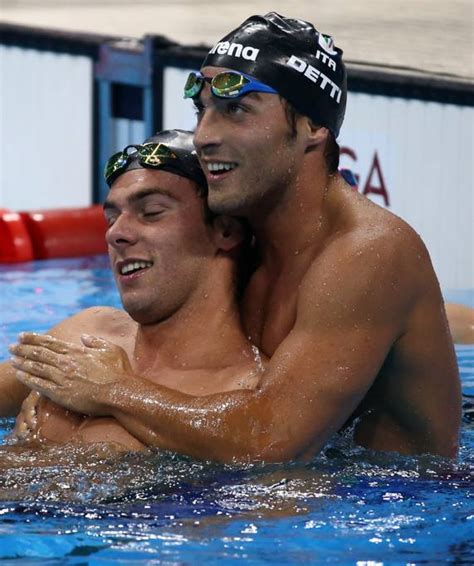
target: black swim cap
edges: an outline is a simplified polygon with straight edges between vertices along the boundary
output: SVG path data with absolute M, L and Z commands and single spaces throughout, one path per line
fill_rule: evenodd
M 131 153 L 126 167 L 117 172 L 111 179 L 110 184 L 120 175 L 128 171 L 136 169 L 146 169 L 150 168 L 163 170 L 189 179 L 195 182 L 202 188 L 207 189 L 207 183 L 205 177 L 198 160 L 193 140 L 193 132 L 179 129 L 173 130 L 164 130 L 145 140 L 142 145 L 149 143 L 161 143 L 167 146 L 171 151 L 177 155 L 178 159 L 173 159 L 167 160 L 153 167 L 144 166 L 140 161 L 138 155 Z
M 334 46 L 332 38 L 317 31 L 312 24 L 302 20 L 287 18 L 271 11 L 264 16 L 251 16 L 214 46 L 205 59 L 202 66 L 222 67 L 241 71 L 274 88 L 283 97 L 301 114 L 310 117 L 315 124 L 327 127 L 337 137 L 344 118 L 347 90 L 346 70 L 342 58 L 342 50 Z

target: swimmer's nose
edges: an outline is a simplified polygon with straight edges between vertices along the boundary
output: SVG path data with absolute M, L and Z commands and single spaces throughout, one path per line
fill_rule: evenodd
M 199 155 L 204 154 L 212 148 L 218 147 L 221 143 L 221 137 L 220 114 L 211 107 L 201 113 L 195 129 L 193 141 Z
M 106 240 L 108 245 L 117 249 L 120 249 L 135 244 L 138 238 L 138 235 L 133 221 L 127 213 L 122 213 L 107 230 L 106 235 Z

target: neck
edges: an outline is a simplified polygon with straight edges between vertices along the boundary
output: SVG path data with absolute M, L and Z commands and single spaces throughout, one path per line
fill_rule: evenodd
M 337 182 L 337 175 L 329 175 L 319 157 L 315 158 L 308 154 L 299 172 L 286 186 L 281 188 L 276 203 L 274 194 L 272 207 L 259 206 L 259 211 L 248 217 L 260 247 L 263 264 L 269 266 L 273 265 L 277 267 L 303 256 L 307 250 L 315 250 L 325 239 L 331 228 L 331 216 L 328 203 L 331 192 Z
M 199 368 L 216 369 L 240 363 L 242 358 L 251 354 L 251 345 L 243 333 L 234 290 L 232 267 L 228 258 L 216 258 L 215 267 L 210 268 L 206 278 L 185 304 L 169 317 L 154 324 L 138 325 L 135 347 L 135 358 L 137 367 L 146 370 L 153 368 L 195 369 Z

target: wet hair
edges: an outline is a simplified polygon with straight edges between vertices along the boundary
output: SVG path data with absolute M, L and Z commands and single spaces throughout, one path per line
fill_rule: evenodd
M 324 151 L 324 156 L 328 173 L 332 174 L 338 171 L 340 156 L 340 148 L 336 140 L 333 132 L 329 130 L 328 137 Z M 298 119 L 301 115 L 286 99 L 280 96 L 280 99 L 283 104 L 286 119 L 290 129 L 289 138 L 294 139 L 297 134 L 296 124 Z
M 330 130 L 324 152 L 324 156 L 326 161 L 326 165 L 329 173 L 332 174 L 336 173 L 338 171 L 340 158 L 340 148 L 335 138 L 334 134 Z

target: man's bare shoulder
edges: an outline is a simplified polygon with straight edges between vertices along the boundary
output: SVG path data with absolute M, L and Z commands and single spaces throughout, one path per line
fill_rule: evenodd
M 351 190 L 349 194 L 343 194 L 342 200 L 343 204 L 348 206 L 349 211 L 346 215 L 349 221 L 347 231 L 352 230 L 362 242 L 367 239 L 373 240 L 374 238 L 385 237 L 396 246 L 402 245 L 406 243 L 424 248 L 423 242 L 415 230 L 404 220 L 391 211 L 378 205 L 366 197 Z M 341 213 L 344 222 L 344 213 Z
M 344 195 L 348 200 L 347 212 L 341 214 L 342 229 L 337 232 L 330 250 L 335 254 L 344 254 L 363 261 L 359 262 L 361 268 L 377 265 L 383 266 L 387 273 L 397 273 L 399 277 L 404 275 L 409 278 L 412 287 L 421 278 L 434 276 L 428 251 L 419 234 L 405 221 L 390 211 L 379 206 L 362 195 L 351 191 L 349 195 Z
M 356 193 L 342 196 L 342 202 L 337 202 L 341 212 L 339 216 L 335 215 L 334 229 L 330 234 L 321 252 L 313 260 L 300 287 L 299 304 L 303 311 L 312 304 L 318 305 L 318 318 L 325 311 L 333 320 L 339 311 L 344 320 L 351 321 L 352 317 L 344 309 L 354 313 L 366 313 L 386 318 L 396 313 L 401 320 L 412 310 L 422 296 L 431 295 L 433 303 L 440 301 L 439 286 L 425 245 L 420 237 L 412 227 L 400 218 Z
M 103 338 L 125 348 L 129 345 L 131 336 L 135 334 L 136 323 L 122 310 L 108 307 L 92 307 L 79 312 L 62 321 L 46 332 L 51 335 L 69 342 L 80 343 L 82 334 L 92 334 Z M 0 416 L 15 416 L 20 409 L 22 402 L 30 390 L 17 380 L 10 361 L 0 364 Z
M 79 341 L 82 334 L 90 334 L 115 342 L 113 343 L 122 342 L 124 338 L 128 338 L 136 330 L 136 324 L 125 311 L 111 307 L 103 306 L 89 308 L 79 312 L 61 322 L 48 332 L 51 335 L 64 340 L 75 342 Z
M 354 257 L 354 262 L 361 256 L 371 264 L 392 261 L 407 263 L 414 260 L 428 260 L 428 253 L 422 240 L 415 230 L 405 221 L 390 211 L 379 206 L 363 196 L 353 191 L 341 191 L 334 200 L 332 213 L 333 227 L 330 232 L 325 250 L 332 255 L 337 255 L 341 257 Z

